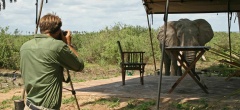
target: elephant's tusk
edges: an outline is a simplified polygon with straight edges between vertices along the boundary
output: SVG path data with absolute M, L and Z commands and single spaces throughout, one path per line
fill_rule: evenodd
M 180 66 L 181 66 L 180 62 L 178 61 L 177 60 L 177 65 Z M 181 56 L 183 53 L 182 51 L 179 52 Z M 181 57 L 179 56 L 178 57 L 181 61 Z
M 205 61 L 206 61 L 206 58 L 203 54 L 202 56 L 202 60 Z

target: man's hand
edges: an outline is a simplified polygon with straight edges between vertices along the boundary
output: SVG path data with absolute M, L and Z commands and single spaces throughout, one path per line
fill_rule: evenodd
M 66 31 L 67 33 L 65 36 L 62 31 L 61 33 L 62 35 L 62 39 L 64 43 L 65 42 L 67 45 L 71 45 L 71 40 L 72 36 L 71 38 L 71 33 L 69 30 Z
M 64 36 L 63 31 L 61 33 L 63 42 L 65 42 L 73 53 L 77 56 L 78 56 L 78 54 L 76 50 L 72 47 L 71 42 L 71 37 L 72 39 L 71 33 L 68 29 L 67 31 L 64 31 L 68 33 Z

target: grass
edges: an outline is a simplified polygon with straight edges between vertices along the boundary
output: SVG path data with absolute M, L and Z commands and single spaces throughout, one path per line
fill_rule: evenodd
M 96 64 L 92 64 L 86 63 L 84 70 L 81 72 L 76 72 L 70 71 L 70 74 L 73 82 L 83 82 L 87 81 L 92 80 L 107 79 L 119 76 L 120 74 L 120 67 L 117 65 L 111 65 L 103 66 Z
M 1 105 L 0 108 L 0 110 L 3 110 L 8 108 L 12 108 L 12 104 L 14 100 L 18 100 L 21 99 L 21 96 L 16 96 L 14 95 L 11 99 L 7 99 L 2 101 L 0 105 Z
M 147 101 L 141 100 L 132 99 L 128 101 L 128 105 L 125 107 L 121 109 L 124 110 L 150 110 L 150 108 L 156 105 L 156 101 L 154 100 Z
M 91 105 L 98 105 L 105 106 L 110 109 L 125 110 L 151 110 L 151 108 L 155 106 L 155 102 L 157 101 L 150 99 L 140 99 L 124 98 L 111 97 L 109 98 L 99 98 L 98 100 L 87 102 L 85 102 L 81 105 L 84 110 L 84 106 Z M 127 103 L 126 105 L 124 104 L 126 106 L 122 106 L 120 107 L 121 102 L 122 103 Z
M 18 100 L 22 99 L 21 96 L 16 96 L 14 95 L 11 100 Z
M 110 97 L 112 98 L 101 98 L 94 101 L 86 102 L 85 102 L 82 104 L 83 106 L 91 104 L 92 105 L 98 105 L 96 104 L 101 105 L 105 105 L 110 108 L 113 108 L 119 106 L 120 102 L 120 99 L 115 97 Z
M 75 102 L 75 98 L 73 97 L 68 97 L 70 98 L 65 98 L 62 100 L 62 104 L 67 104 Z
M 233 102 L 235 101 L 231 102 L 225 102 L 225 100 L 224 100 L 226 97 L 225 98 L 220 100 L 212 101 L 211 100 L 206 98 L 202 98 L 195 100 L 190 100 L 186 102 L 182 103 L 181 100 L 174 100 L 171 102 L 170 103 L 167 108 L 171 110 L 173 109 L 176 110 L 238 110 L 240 109 L 239 106 L 239 101 Z
M 182 110 L 198 110 L 209 109 L 210 105 L 209 107 L 208 100 L 204 98 L 202 98 L 197 100 L 191 102 L 191 101 L 183 103 L 176 102 L 172 102 L 172 106 L 177 109 Z
M 112 97 L 114 98 L 108 98 L 110 99 L 104 98 L 102 98 L 94 102 L 96 103 L 93 104 L 106 105 L 110 108 L 113 108 L 119 106 L 120 102 L 119 104 L 120 99 L 118 98 Z

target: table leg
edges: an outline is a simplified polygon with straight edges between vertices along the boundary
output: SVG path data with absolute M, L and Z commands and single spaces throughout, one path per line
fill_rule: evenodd
M 194 80 L 203 90 L 204 92 L 208 94 L 208 91 L 206 90 L 207 88 L 205 84 L 204 85 L 200 83 L 200 78 L 197 74 L 192 72 L 191 69 L 192 67 L 193 69 L 193 67 L 203 54 L 204 54 L 205 50 L 201 51 L 200 52 L 197 56 L 195 60 L 189 65 L 186 60 L 185 61 L 183 54 L 182 56 L 179 52 L 173 51 L 175 52 L 172 52 L 175 58 L 177 58 L 177 59 L 183 68 L 186 70 L 184 74 L 177 80 L 169 91 L 168 93 L 171 93 L 176 87 L 180 82 L 187 74 L 188 73 Z M 180 57 L 180 58 L 178 57 L 179 55 Z
M 188 73 L 187 69 L 186 70 L 182 76 L 177 80 L 169 91 L 168 93 L 170 94 L 176 87 L 187 74 Z M 182 55 L 179 53 L 175 51 L 172 52 L 175 58 L 177 58 L 177 59 L 181 65 L 182 66 L 185 68 L 188 68 L 185 66 L 183 62 L 178 56 L 180 56 L 182 59 Z

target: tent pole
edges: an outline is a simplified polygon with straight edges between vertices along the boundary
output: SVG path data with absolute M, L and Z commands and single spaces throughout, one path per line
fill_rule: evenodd
M 157 110 L 159 110 L 160 109 L 159 104 L 160 106 L 161 89 L 162 79 L 163 65 L 163 60 L 165 56 L 164 57 L 165 47 L 166 34 L 167 26 L 168 16 L 169 4 L 169 0 L 167 0 L 165 6 L 164 22 L 164 38 L 162 42 L 163 42 L 162 45 L 162 51 L 161 62 L 160 67 L 161 65 L 160 69 L 160 73 L 159 78 L 160 76 L 159 80 L 158 89 L 158 93 L 157 106 Z
M 232 52 L 231 39 L 231 34 L 230 30 L 231 26 L 231 22 L 232 14 L 230 17 L 230 1 L 228 1 L 228 30 L 229 42 L 230 56 L 230 61 L 232 61 Z
M 72 90 L 71 90 L 73 95 L 74 95 L 75 100 L 77 105 L 78 110 L 80 110 L 80 105 L 79 107 L 78 100 L 77 99 L 75 90 L 74 90 L 70 75 L 68 68 L 67 70 L 67 74 L 70 79 L 70 83 Z M 38 15 L 38 16 L 37 20 L 36 18 L 37 23 L 36 21 L 36 28 L 35 33 L 36 35 L 38 31 L 38 27 L 40 19 L 43 6 L 43 1 L 45 0 L 41 0 L 41 4 L 39 12 L 39 14 L 38 14 L 37 14 L 37 10 L 36 13 L 37 16 Z M 36 8 L 38 4 L 39 3 L 36 3 Z M 47 0 L 46 0 L 46 4 L 47 2 Z M 36 9 L 38 9 L 37 7 Z M 25 93 L 25 90 L 24 91 Z
M 41 15 L 43 5 L 43 1 L 45 0 L 41 0 L 41 4 L 39 12 L 39 14 L 35 14 L 39 16 L 38 17 L 36 21 L 37 21 L 36 26 L 35 35 L 36 33 L 37 35 L 39 22 Z M 37 5 L 38 5 L 38 4 L 37 3 Z
M 22 100 L 24 100 L 25 96 L 25 92 L 26 92 L 25 88 L 23 86 L 22 94 L 21 98 L 22 96 Z M 37 30 L 38 24 L 39 23 L 36 18 L 36 30 L 35 35 L 37 32 Z M 36 9 L 37 9 L 38 1 L 36 3 Z M 36 16 L 37 14 L 37 10 L 36 11 Z M 42 0 L 42 4 L 43 4 L 43 0 Z M 41 7 L 41 9 L 40 12 L 42 9 Z M 41 6 L 42 8 L 42 5 Z M 40 13 L 40 15 L 41 15 L 41 14 Z
M 148 24 L 149 32 L 150 40 L 152 52 L 154 62 L 154 66 L 155 72 L 156 74 L 156 66 L 155 55 L 153 46 L 152 37 L 151 24 L 150 26 L 149 18 L 146 10 Z
M 23 99 L 21 100 L 24 100 L 25 96 L 25 92 L 26 92 L 25 88 L 23 86 L 22 94 L 21 98 Z M 39 22 L 40 21 L 36 19 L 36 29 L 35 34 L 37 34 L 37 29 Z M 39 18 L 41 15 L 41 14 L 43 3 L 44 0 L 42 0 L 41 8 Z M 37 10 L 38 6 L 37 8 L 38 2 L 37 0 L 36 2 L 36 16 L 37 14 Z M 25 102 L 23 102 L 23 103 L 24 103 Z M 24 106 L 25 106 L 25 105 L 24 104 Z M 21 107 L 21 109 L 22 109 L 22 108 Z M 23 109 L 24 109 L 24 108 L 23 107 Z
M 38 24 L 38 0 L 36 0 L 36 5 L 35 3 L 36 7 L 36 22 L 35 20 L 37 26 Z M 35 32 L 35 34 L 36 34 L 36 33 Z
M 239 29 L 239 33 L 240 31 L 240 12 L 237 12 L 238 23 Z

